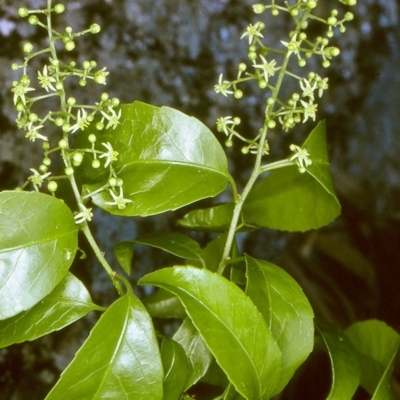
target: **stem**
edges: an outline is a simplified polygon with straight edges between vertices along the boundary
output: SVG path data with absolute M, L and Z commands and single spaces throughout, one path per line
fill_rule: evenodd
M 269 118 L 266 118 L 260 137 L 256 158 L 253 170 L 247 183 L 244 188 L 242 193 L 236 200 L 232 218 L 222 258 L 217 273 L 222 274 L 224 270 L 232 248 L 239 220 L 245 200 L 253 187 L 259 175 L 266 170 L 267 166 L 261 167 L 264 145 L 266 140 L 268 129 L 267 123 Z M 285 76 L 287 67 L 291 52 L 287 51 L 283 60 L 279 73 L 275 87 L 271 96 L 275 104 L 279 93 L 284 76 Z M 268 108 L 271 107 L 271 111 L 273 107 L 268 105 L 266 114 L 268 115 Z
M 88 226 L 86 221 L 83 225 L 82 231 L 87 239 L 95 254 L 98 260 L 105 270 L 112 281 L 119 295 L 122 296 L 124 293 L 121 287 L 120 282 L 116 277 L 116 273 L 112 269 L 105 258 L 104 255 L 99 248 Z

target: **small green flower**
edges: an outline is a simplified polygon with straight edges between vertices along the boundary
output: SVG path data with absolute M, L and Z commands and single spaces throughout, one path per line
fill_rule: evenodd
M 28 179 L 33 185 L 36 191 L 39 191 L 39 189 L 42 185 L 44 181 L 51 173 L 51 172 L 46 173 L 41 175 L 38 171 L 32 168 L 30 168 L 30 172 L 31 171 L 34 173 Z
M 26 99 L 25 95 L 27 92 L 35 90 L 34 88 L 29 87 L 25 85 L 23 81 L 15 81 L 12 83 L 13 87 L 11 90 L 14 94 L 13 99 L 14 105 L 17 105 L 19 98 L 25 107 L 26 104 Z
M 43 69 L 43 75 L 39 70 L 38 73 L 38 79 L 41 86 L 42 87 L 48 92 L 49 90 L 50 89 L 54 91 L 57 91 L 53 85 L 51 84 L 56 82 L 56 80 L 54 77 L 50 76 L 48 76 L 48 72 L 47 65 L 45 65 Z
M 255 25 L 249 24 L 245 32 L 242 34 L 241 39 L 248 35 L 249 39 L 249 45 L 251 45 L 256 37 L 263 37 L 263 36 L 260 31 L 261 28 L 262 30 L 263 25 L 261 22 L 257 22 Z
M 220 93 L 226 97 L 227 97 L 228 94 L 233 94 L 233 91 L 227 89 L 229 89 L 231 85 L 232 84 L 228 81 L 222 81 L 223 74 L 221 73 L 219 77 L 218 84 L 217 83 L 214 87 L 214 89 L 216 93 Z
M 82 131 L 90 125 L 90 121 L 88 117 L 87 111 L 83 108 L 82 108 L 78 110 L 77 116 L 77 120 L 76 124 L 72 125 L 70 128 L 70 133 L 74 133 L 78 130 L 82 130 Z
M 101 111 L 102 114 L 104 118 L 108 120 L 108 122 L 106 126 L 106 129 L 109 129 L 111 126 L 114 130 L 120 123 L 121 113 L 121 108 L 118 113 L 117 115 L 116 113 L 112 107 L 108 107 L 110 114 L 108 114 L 103 111 Z
M 297 164 L 300 173 L 304 173 L 306 170 L 306 168 L 312 164 L 312 161 L 308 152 L 306 149 L 303 149 L 293 144 L 291 145 L 290 146 L 290 150 L 296 153 L 294 154 L 293 154 L 289 160 L 293 161 Z
M 86 221 L 91 221 L 92 217 L 93 217 L 92 208 L 87 208 L 82 204 L 80 202 L 79 207 L 80 207 L 82 211 L 74 216 L 75 222 L 76 224 L 80 224 Z
M 314 104 L 311 100 L 308 103 L 302 100 L 301 101 L 302 106 L 303 104 L 304 110 L 304 116 L 303 123 L 305 122 L 310 118 L 314 121 L 315 121 L 318 104 Z
M 226 134 L 227 135 L 229 135 L 229 130 L 228 132 L 229 126 L 230 125 L 235 125 L 234 121 L 232 121 L 232 117 L 230 116 L 226 116 L 228 117 L 221 117 L 217 119 L 216 123 L 218 132 L 222 132 Z
M 118 158 L 119 153 L 118 152 L 113 150 L 112 145 L 108 142 L 106 143 L 102 143 L 102 145 L 109 151 L 99 156 L 99 158 L 106 158 L 106 161 L 104 167 L 107 168 L 111 162 L 116 161 Z
M 48 138 L 38 133 L 38 129 L 39 130 L 44 126 L 42 125 L 34 126 L 32 121 L 27 124 L 27 127 L 28 133 L 24 136 L 30 140 L 30 141 L 35 142 L 36 139 L 41 139 L 45 141 L 48 141 Z
M 281 42 L 284 46 L 288 48 L 289 52 L 288 53 L 289 55 L 293 53 L 294 54 L 298 56 L 299 56 L 299 54 L 300 46 L 301 42 L 297 40 L 297 34 L 295 34 L 291 39 L 291 41 L 290 42 L 282 41 Z
M 300 86 L 302 90 L 303 93 L 302 94 L 303 97 L 310 97 L 308 98 L 312 101 L 314 101 L 314 92 L 317 87 L 317 83 L 315 82 L 311 85 L 310 81 L 304 78 L 305 79 L 300 80 Z
M 110 194 L 112 197 L 114 201 L 112 202 L 107 202 L 104 204 L 111 205 L 115 205 L 119 208 L 117 209 L 122 209 L 126 208 L 126 204 L 132 202 L 132 200 L 126 199 L 123 198 L 123 190 L 121 185 L 120 188 L 120 192 L 119 196 L 116 195 L 113 190 L 109 189 Z
M 256 68 L 261 69 L 264 75 L 264 80 L 268 83 L 269 76 L 270 77 L 274 76 L 275 72 L 276 71 L 280 69 L 279 67 L 275 67 L 276 63 L 276 59 L 269 62 L 261 55 L 260 56 L 260 57 L 263 62 L 262 64 L 253 64 L 254 68 Z

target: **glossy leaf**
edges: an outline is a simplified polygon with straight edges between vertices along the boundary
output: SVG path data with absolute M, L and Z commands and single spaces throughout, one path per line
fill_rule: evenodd
M 216 196 L 226 188 L 229 178 L 226 156 L 221 146 L 210 130 L 201 122 L 178 111 L 167 107 L 160 108 L 136 101 L 122 106 L 121 123 L 116 129 L 97 134 L 99 145 L 98 149 L 106 150 L 99 144 L 109 142 L 119 154 L 118 160 L 112 164 L 118 176 L 124 181 L 124 198 L 131 200 L 123 210 L 106 203 L 114 201 L 107 190 L 92 195 L 94 203 L 114 215 L 136 216 L 148 216 L 176 209 L 204 198 Z M 87 188 L 91 193 L 108 181 L 108 170 L 101 167 L 101 171 L 94 170 L 87 161 L 83 166 Z
M 332 374 L 332 382 L 330 391 L 326 400 L 347 399 L 351 400 L 360 383 L 360 368 L 357 354 L 349 339 L 339 328 L 332 324 L 318 322 L 317 329 L 325 345 L 330 358 Z
M 0 243 L 0 320 L 6 319 L 31 308 L 51 292 L 65 276 L 74 258 L 77 248 L 77 231 L 73 215 L 65 203 L 51 196 L 37 192 L 5 191 L 0 193 L 0 224 L 1 228 Z
M 81 318 L 89 312 L 95 310 L 103 310 L 103 308 L 95 305 L 92 301 L 88 292 L 82 283 L 75 277 L 71 274 L 67 273 L 66 277 L 57 285 L 55 289 L 32 308 L 13 317 L 0 322 L 0 348 L 6 347 L 12 344 L 34 340 L 51 332 L 59 330 L 68 325 Z
M 265 178 L 255 185 L 246 200 L 243 209 L 244 220 L 248 223 L 273 229 L 292 231 L 305 231 L 322 227 L 333 221 L 340 213 L 340 205 L 336 197 L 329 165 L 326 144 L 325 123 L 321 121 L 311 133 L 302 147 L 309 152 L 312 162 L 305 173 L 299 173 L 297 166 L 292 166 L 274 170 Z
M 203 252 L 199 245 L 196 241 L 185 235 L 179 233 L 169 232 L 159 233 L 144 236 L 131 241 L 134 243 L 146 245 L 161 249 L 183 259 L 192 260 L 203 262 Z
M 156 292 L 148 296 L 143 299 L 143 303 L 149 313 L 152 317 L 165 318 L 176 318 L 178 319 L 186 317 L 186 313 L 181 303 L 177 297 L 173 294 L 167 291 L 159 288 Z
M 383 322 L 375 320 L 360 322 L 355 323 L 345 330 L 347 336 L 358 353 L 360 362 L 361 374 L 361 385 L 372 395 L 374 400 L 381 399 L 390 400 L 395 398 L 390 385 L 390 377 L 393 367 L 394 359 L 399 348 L 400 338 L 399 334 Z
M 207 346 L 197 330 L 189 318 L 186 318 L 178 330 L 173 337 L 174 340 L 181 345 L 185 352 L 188 363 L 187 368 L 187 378 L 184 390 L 188 389 L 196 383 L 203 377 L 211 365 L 213 358 Z
M 282 352 L 282 370 L 277 390 L 278 394 L 286 385 L 296 370 L 305 360 L 313 349 L 314 337 L 313 310 L 302 290 L 295 280 L 282 269 L 271 263 L 246 256 L 247 274 L 247 282 L 246 293 L 252 300 L 262 314 L 273 336 Z
M 152 322 L 144 307 L 131 291 L 128 292 L 109 307 L 92 330 L 89 337 L 77 353 L 73 361 L 62 374 L 60 379 L 45 400 L 68 400 L 72 399 L 87 400 L 99 399 L 152 400 L 163 400 L 163 372 L 159 349 Z
M 125 272 L 129 275 L 131 274 L 132 264 L 132 260 L 134 252 L 134 247 L 131 241 L 124 241 L 116 244 L 113 249 L 114 253 L 115 256 L 118 262 L 124 271 Z
M 233 385 L 229 384 L 226 389 L 223 395 L 223 400 L 243 400 L 244 398 L 239 394 L 238 394 Z
M 185 352 L 180 344 L 171 339 L 163 338 L 161 349 L 161 354 L 164 372 L 164 385 L 163 383 L 164 393 L 163 400 L 179 400 L 184 390 L 187 377 L 187 360 Z
M 211 352 L 238 392 L 248 399 L 268 399 L 274 394 L 280 377 L 281 367 L 281 353 L 262 316 L 252 302 L 236 285 L 217 274 L 204 269 L 200 269 L 192 267 L 174 267 L 160 270 L 147 275 L 140 280 L 140 284 L 151 284 L 162 287 L 172 292 L 180 299 L 193 323 L 206 343 Z

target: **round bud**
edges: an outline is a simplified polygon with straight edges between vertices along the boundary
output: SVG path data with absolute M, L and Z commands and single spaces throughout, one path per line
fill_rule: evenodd
M 111 101 L 111 105 L 114 107 L 118 107 L 120 103 L 120 100 L 117 98 L 113 98 Z
M 67 105 L 71 107 L 75 105 L 76 103 L 76 99 L 73 97 L 69 97 L 67 100 Z
M 330 61 L 328 60 L 324 60 L 322 64 L 322 65 L 324 68 L 328 68 L 330 65 Z
M 239 99 L 243 97 L 243 93 L 240 89 L 236 89 L 234 92 L 234 97 L 237 99 Z
M 353 20 L 354 16 L 355 15 L 351 12 L 346 12 L 344 16 L 344 17 L 346 21 L 350 21 Z
M 317 2 L 314 0 L 311 0 L 307 1 L 307 7 L 311 9 L 315 8 L 317 6 Z
M 267 86 L 267 82 L 263 79 L 262 79 L 258 81 L 258 85 L 261 89 L 265 89 Z
M 238 70 L 242 72 L 246 71 L 247 67 L 245 63 L 240 63 L 238 66 Z
M 254 52 L 250 51 L 248 54 L 248 56 L 249 60 L 253 61 L 256 60 L 257 56 L 256 52 Z
M 257 49 L 255 45 L 250 45 L 249 48 L 250 53 L 251 52 L 255 52 Z
M 71 68 L 75 68 L 76 64 L 76 62 L 74 61 L 70 61 L 72 62 L 69 62 L 68 66 Z
M 269 120 L 267 123 L 268 128 L 273 129 L 276 127 L 276 122 L 273 120 Z
M 27 43 L 24 43 L 23 47 L 23 51 L 26 53 L 30 53 L 33 49 L 33 45 L 29 42 L 25 42 Z
M 35 15 L 31 15 L 28 20 L 28 22 L 32 25 L 37 25 L 39 21 L 38 17 Z
M 83 160 L 83 154 L 80 152 L 78 152 L 73 154 L 72 158 L 75 163 L 79 165 Z
M 68 167 L 64 169 L 64 171 L 65 175 L 70 176 L 74 174 L 74 169 L 72 167 Z
M 309 80 L 313 80 L 317 77 L 316 76 L 315 72 L 309 72 L 308 77 Z
M 68 147 L 68 143 L 65 139 L 61 139 L 58 143 L 58 145 L 60 148 L 61 149 L 67 149 Z
M 71 125 L 68 123 L 64 123 L 66 124 L 63 124 L 62 128 L 63 132 L 67 133 L 68 132 L 71 130 Z
M 57 82 L 55 86 L 56 90 L 61 91 L 63 88 L 63 83 L 61 82 Z
M 88 122 L 92 122 L 94 119 L 94 118 L 93 114 L 88 114 L 90 115 L 87 115 L 86 119 Z
M 92 68 L 96 68 L 97 66 L 97 62 L 93 60 L 91 61 L 90 62 L 90 67 Z
M 327 46 L 329 44 L 329 40 L 327 38 L 323 38 L 321 41 L 322 46 Z
M 337 57 L 340 53 L 340 49 L 336 47 L 331 47 L 329 50 L 330 55 L 333 57 Z
M 96 72 L 94 76 L 94 82 L 98 84 L 105 84 L 106 82 L 106 77 L 103 71 L 98 71 L 100 72 Z
M 88 69 L 90 68 L 90 62 L 86 60 L 86 62 L 85 60 L 82 64 L 83 68 L 87 70 Z
M 273 16 L 278 16 L 279 14 L 279 10 L 276 8 L 272 8 L 271 13 Z
M 79 85 L 82 87 L 86 86 L 87 82 L 86 79 L 82 78 L 79 80 Z
M 296 17 L 299 13 L 299 12 L 298 8 L 293 8 L 290 12 L 290 14 L 294 17 Z
M 22 102 L 18 102 L 16 106 L 16 111 L 19 112 L 23 112 L 25 111 L 25 107 L 23 103 Z
M 61 127 L 64 123 L 65 122 L 63 118 L 61 117 L 57 117 L 59 118 L 56 118 L 54 122 L 56 126 Z
M 58 186 L 56 182 L 55 181 L 51 181 L 49 182 L 47 187 L 50 192 L 54 192 L 56 191 Z
M 95 135 L 94 134 L 90 134 L 88 137 L 89 142 L 91 143 L 95 143 L 97 139 Z
M 116 182 L 116 185 L 119 187 L 123 186 L 123 179 L 119 178 L 118 178 Z
M 27 87 L 28 87 L 30 83 L 30 79 L 29 76 L 25 75 L 22 75 L 20 78 L 20 82 L 22 86 Z
M 258 25 L 259 30 L 261 30 L 265 29 L 265 24 L 263 22 L 259 22 Z
M 45 157 L 42 162 L 44 165 L 49 166 L 51 165 L 51 159 L 47 157 Z
M 42 164 L 39 166 L 39 171 L 43 173 L 46 173 L 48 171 L 48 167 L 46 165 Z
M 228 147 L 232 147 L 233 145 L 233 141 L 229 139 L 225 141 L 225 146 Z
M 346 27 L 342 25 L 343 26 L 340 26 L 339 30 L 342 34 L 343 33 L 346 31 Z
M 17 71 L 19 69 L 19 65 L 17 63 L 13 63 L 11 67 L 13 71 Z
M 294 103 L 293 99 L 289 99 L 288 102 L 288 104 L 291 108 L 293 106 L 295 102 Z
M 100 122 L 97 122 L 95 126 L 97 130 L 103 130 L 104 128 L 104 123 Z
M 95 169 L 99 168 L 101 164 L 99 160 L 97 159 L 96 159 L 92 161 L 92 167 Z
M 233 122 L 235 125 L 239 125 L 241 123 L 241 119 L 239 117 L 235 117 L 233 118 Z
M 306 66 L 306 60 L 304 59 L 300 59 L 298 60 L 298 64 L 301 68 L 302 67 Z
M 301 121 L 301 117 L 299 115 L 295 115 L 297 116 L 294 116 L 294 122 L 296 123 L 300 123 Z
M 115 177 L 111 177 L 108 181 L 109 186 L 114 187 L 117 185 L 117 179 Z
M 72 27 L 68 26 L 65 28 L 66 33 L 71 34 L 73 31 Z
M 105 92 L 103 93 L 102 93 L 100 98 L 103 102 L 108 100 L 109 98 L 109 94 Z
M 46 151 L 50 149 L 50 145 L 49 143 L 45 141 L 45 142 L 42 143 L 42 148 L 45 152 Z
M 305 32 L 301 32 L 299 36 L 299 40 L 303 41 L 307 38 L 307 34 Z
M 75 48 L 75 44 L 73 40 L 68 40 L 65 44 L 65 48 L 67 51 L 71 51 Z
M 92 34 L 96 34 L 100 32 L 101 28 L 98 24 L 95 23 L 90 26 L 90 31 Z
M 337 22 L 337 18 L 334 16 L 330 16 L 332 17 L 329 17 L 327 21 L 328 25 L 332 26 L 336 26 L 335 25 Z
M 254 13 L 259 14 L 260 14 L 265 11 L 266 8 L 265 5 L 261 4 L 255 4 L 254 6 L 253 4 L 253 9 Z
M 271 96 L 269 99 L 268 97 L 267 104 L 269 106 L 273 106 L 275 102 L 275 101 Z
M 301 27 L 301 29 L 306 30 L 308 26 L 308 22 L 306 21 L 305 21 L 300 25 Z
M 70 167 L 66 167 L 64 170 L 64 173 L 68 176 L 72 176 L 74 174 L 74 170 L 73 167 L 69 166 Z
M 30 113 L 28 119 L 30 120 L 28 121 L 35 122 L 38 120 L 38 115 L 35 113 Z
M 296 102 L 300 100 L 300 95 L 297 93 L 293 93 L 292 95 L 292 99 L 295 103 Z
M 305 58 L 311 58 L 313 54 L 312 52 L 306 52 L 305 56 L 307 57 Z
M 65 10 L 65 6 L 63 4 L 59 3 L 60 4 L 56 4 L 54 8 L 55 13 L 60 14 L 64 12 Z
M 28 8 L 24 7 L 22 7 L 18 9 L 18 15 L 23 18 L 28 16 L 29 12 Z
M 249 152 L 249 148 L 247 147 L 242 147 L 241 151 L 243 155 L 244 154 L 248 154 Z

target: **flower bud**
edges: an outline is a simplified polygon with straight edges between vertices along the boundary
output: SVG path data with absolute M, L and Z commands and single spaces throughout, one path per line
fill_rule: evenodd
M 90 26 L 90 31 L 92 34 L 96 34 L 100 32 L 101 28 L 98 24 L 95 23 Z
M 64 12 L 65 11 L 65 7 L 64 4 L 58 3 L 60 4 L 56 4 L 54 8 L 55 13 L 60 14 Z
M 33 46 L 30 42 L 26 42 L 23 46 L 23 50 L 25 53 L 29 53 L 33 50 Z
M 37 25 L 39 21 L 38 17 L 35 15 L 31 15 L 28 20 L 28 22 L 32 25 Z
M 29 15 L 29 11 L 28 8 L 24 7 L 22 7 L 18 9 L 18 15 L 23 18 L 28 16 Z
M 97 159 L 96 159 L 92 161 L 92 167 L 95 169 L 99 168 L 101 164 L 99 160 Z
M 47 187 L 50 192 L 54 192 L 56 191 L 58 186 L 56 182 L 55 181 L 51 181 L 49 182 Z
M 67 51 L 71 51 L 75 48 L 75 44 L 73 40 L 68 40 L 65 44 L 65 48 Z

